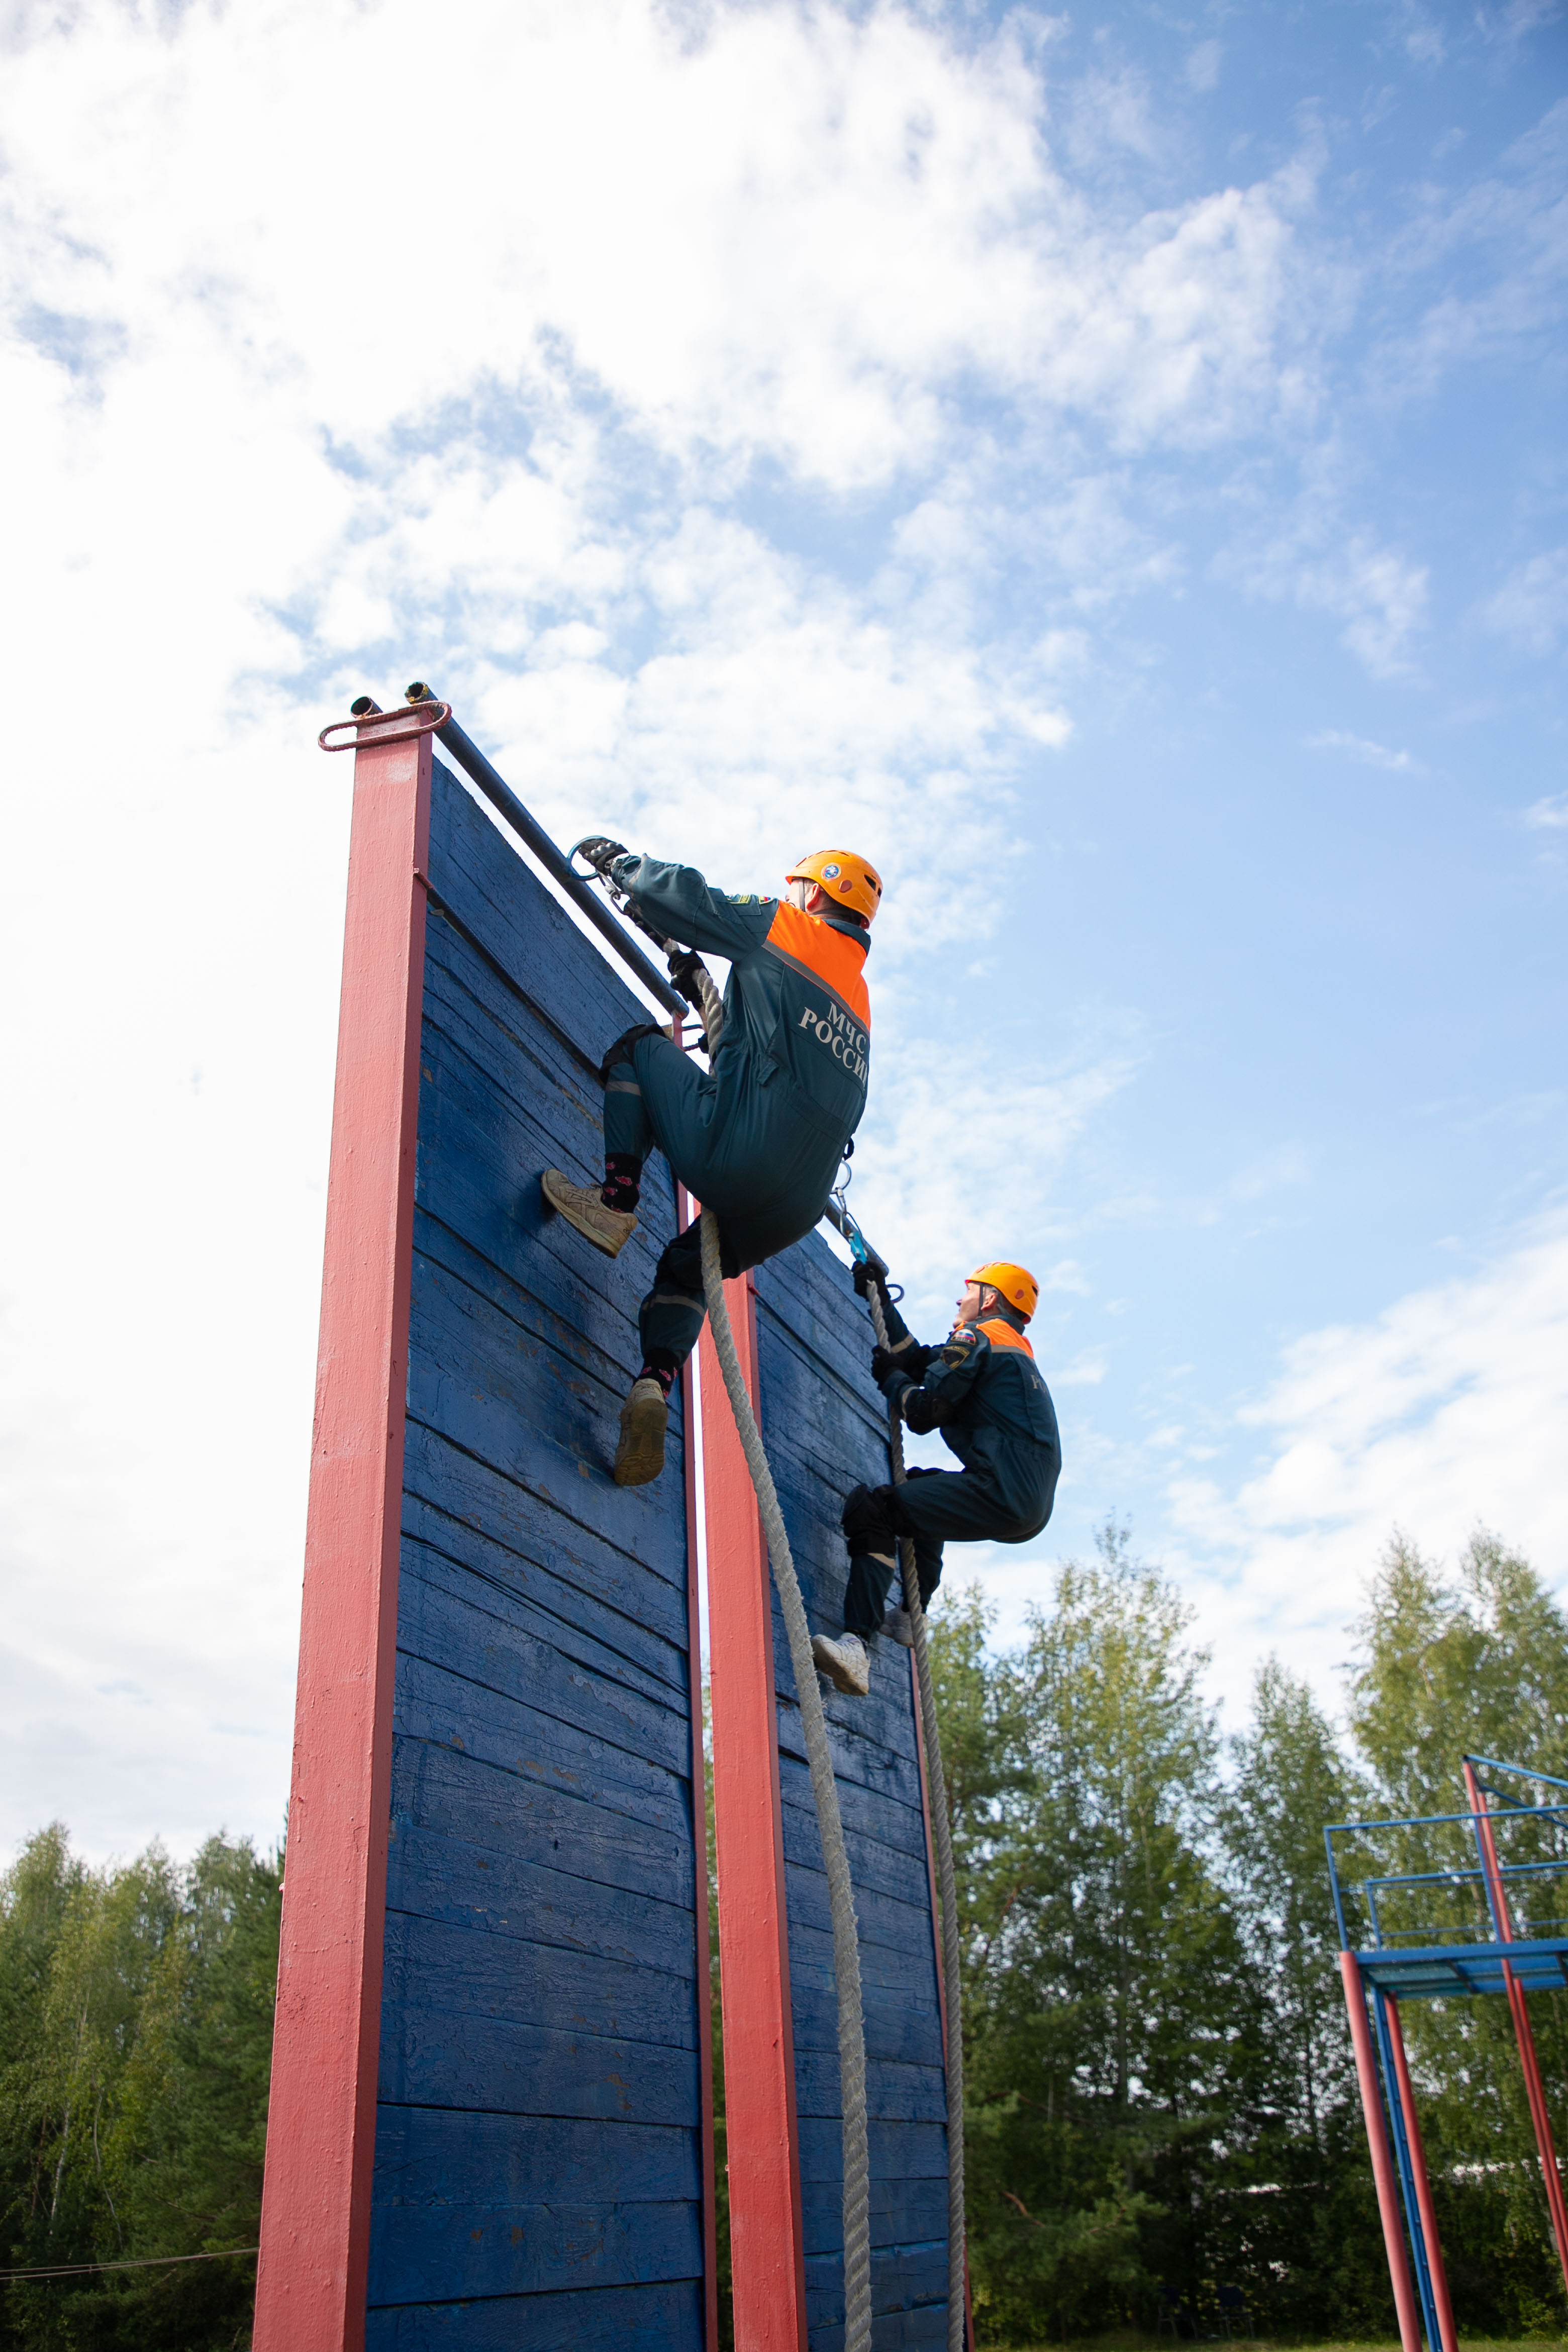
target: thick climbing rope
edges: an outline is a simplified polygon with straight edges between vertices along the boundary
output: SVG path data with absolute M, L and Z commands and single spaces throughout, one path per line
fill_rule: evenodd
M 832 1923 L 837 2002 L 843 2148 L 845 2352 L 869 2352 L 871 2333 L 866 2063 L 858 1937 L 848 1863 L 824 1712 L 803 1599 L 772 1474 L 749 1398 L 724 1298 L 717 1219 L 707 1208 L 701 1215 L 701 1258 L 706 1299 L 716 1350 L 756 1495 L 786 1630 L 826 1871 Z
M 950 2352 L 963 2352 L 966 2332 L 966 2273 L 963 2119 L 963 2062 L 960 1987 L 960 1947 L 955 1871 L 933 1683 L 912 1539 L 903 1538 L 899 1544 L 904 1604 L 913 1636 L 940 1894 L 944 2006 L 949 2173 L 949 2263 L 947 2338 Z M 889 1408 L 889 1450 L 894 1485 L 906 1483 L 901 1422 L 896 1402 Z M 878 1282 L 867 1285 L 868 1301 L 879 1346 L 889 1348 L 889 1338 Z

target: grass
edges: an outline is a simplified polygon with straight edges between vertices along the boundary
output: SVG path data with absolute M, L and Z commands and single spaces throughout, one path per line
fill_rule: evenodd
M 1227 2352 L 1403 2352 L 1398 2341 L 1384 2338 L 1342 2339 L 1248 2338 L 1239 2336 L 1200 2339 L 1226 2346 Z M 1166 2336 L 1157 2338 L 1131 2330 L 1122 2330 L 1088 2339 L 1073 2340 L 1065 2352 L 1180 2352 L 1182 2347 Z M 1532 2336 L 1501 2340 L 1460 2334 L 1460 2352 L 1568 2352 L 1568 2339 L 1558 2336 Z M 1060 2341 L 1012 2347 L 1012 2352 L 1064 2352 Z

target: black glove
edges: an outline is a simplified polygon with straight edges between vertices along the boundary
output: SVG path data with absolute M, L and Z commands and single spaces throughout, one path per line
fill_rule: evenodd
M 575 846 L 574 855 L 580 855 L 601 874 L 606 874 L 615 860 L 628 854 L 626 845 L 606 837 L 590 836 L 579 842 Z
M 912 1383 L 922 1381 L 936 1351 L 913 1341 L 897 1349 L 878 1347 L 873 1349 L 871 1367 L 873 1380 L 880 1386 L 891 1374 L 904 1374 Z
M 868 1261 L 857 1258 L 852 1264 L 852 1284 L 857 1294 L 862 1298 L 868 1298 L 874 1286 L 881 1298 L 885 1308 L 888 1303 L 887 1282 L 885 1275 Z

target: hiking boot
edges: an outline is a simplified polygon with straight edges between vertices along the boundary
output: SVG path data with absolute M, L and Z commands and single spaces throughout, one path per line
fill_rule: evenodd
M 812 1638 L 812 1654 L 816 1668 L 842 1695 L 868 1696 L 869 1685 L 868 1654 L 863 1639 L 855 1633 L 847 1632 L 836 1641 L 819 1633 Z
M 912 1623 L 909 1612 L 902 1606 L 888 1610 L 880 1627 L 881 1634 L 906 1649 L 914 1648 L 914 1636 Z
M 599 1186 L 574 1184 L 562 1171 L 552 1169 L 540 1178 L 544 1201 L 605 1255 L 614 1258 L 628 1240 L 637 1223 L 635 1213 L 616 1211 L 605 1205 Z
M 614 1470 L 615 1482 L 620 1486 L 636 1486 L 653 1482 L 663 1470 L 668 1404 L 659 1381 L 651 1377 L 637 1378 L 621 1412 L 619 1439 Z

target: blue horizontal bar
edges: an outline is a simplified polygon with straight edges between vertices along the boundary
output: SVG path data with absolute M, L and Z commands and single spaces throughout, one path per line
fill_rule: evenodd
M 1362 1820 L 1325 1825 L 1325 1836 L 1378 1830 L 1456 1823 L 1473 1824 L 1484 1817 L 1471 1811 L 1439 1815 L 1402 1817 L 1374 1820 Z M 1558 1816 L 1568 1813 L 1568 1803 L 1557 1805 L 1525 1807 L 1510 1807 L 1504 1816 L 1485 1816 L 1493 1820 L 1542 1816 Z M 1552 1781 L 1553 1785 L 1568 1786 L 1568 1782 Z
M 1568 1789 L 1568 1780 L 1534 1769 L 1498 1759 L 1470 1755 L 1461 1760 L 1487 1769 L 1510 1773 L 1549 1785 L 1559 1786 Z
M 1479 1945 L 1443 1945 L 1397 1951 L 1384 1947 L 1358 1952 L 1354 1957 L 1368 1980 L 1405 1999 L 1501 1994 L 1505 1990 L 1502 1963 L 1508 1962 L 1524 1990 L 1568 1987 L 1568 1937 Z

